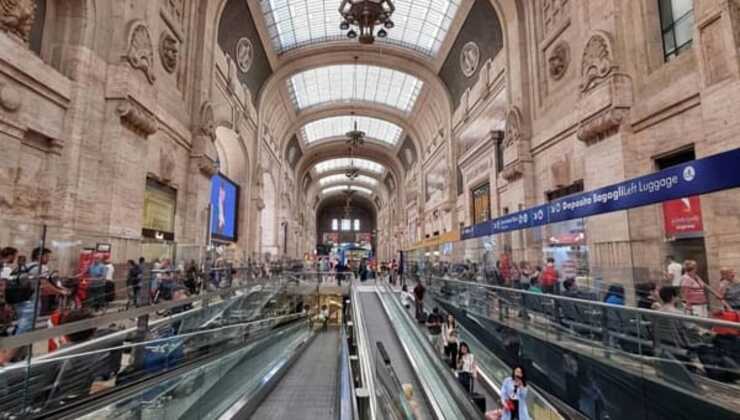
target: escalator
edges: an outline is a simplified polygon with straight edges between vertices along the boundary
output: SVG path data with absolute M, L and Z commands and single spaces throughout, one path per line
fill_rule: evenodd
M 290 419 L 298 417 L 307 420 L 320 420 L 337 418 L 337 407 L 338 403 L 337 382 L 338 377 L 340 344 L 339 333 L 335 328 L 317 335 L 255 411 L 251 418 L 256 420 L 263 419 Z
M 423 419 L 433 419 L 432 410 L 428 401 L 424 396 L 423 390 L 411 364 L 398 338 L 394 332 L 393 327 L 381 303 L 379 296 L 374 292 L 359 292 L 362 313 L 367 329 L 368 340 L 374 357 L 378 357 L 376 350 L 376 343 L 381 342 L 387 352 L 399 380 L 402 384 L 407 383 L 412 385 L 419 400 L 419 411 Z

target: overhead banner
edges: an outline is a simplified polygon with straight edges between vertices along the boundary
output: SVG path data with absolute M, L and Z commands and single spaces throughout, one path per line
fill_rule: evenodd
M 461 237 L 466 239 L 517 230 L 639 207 L 733 188 L 740 187 L 740 149 L 733 150 L 671 167 L 661 171 L 590 191 L 562 198 L 545 205 L 538 206 L 491 220 L 487 229 L 485 223 L 464 228 Z

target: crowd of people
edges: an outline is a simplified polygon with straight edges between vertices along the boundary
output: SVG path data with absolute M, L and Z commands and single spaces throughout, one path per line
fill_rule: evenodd
M 480 282 L 523 290 L 534 293 L 555 294 L 576 298 L 591 300 L 598 300 L 615 305 L 625 305 L 627 301 L 627 292 L 624 285 L 620 283 L 607 284 L 606 290 L 588 290 L 578 287 L 576 280 L 577 271 L 566 265 L 561 265 L 562 271 L 557 268 L 554 258 L 546 258 L 544 265 L 533 265 L 526 261 L 513 264 L 505 254 L 495 265 L 485 267 L 469 261 L 462 264 L 450 264 L 442 262 L 426 268 L 422 275 L 419 264 L 411 263 L 410 274 L 417 279 L 427 276 L 446 278 L 450 277 L 468 281 Z M 719 269 L 718 287 L 714 288 L 699 275 L 698 265 L 695 260 L 687 259 L 680 263 L 672 256 L 666 258 L 666 268 L 662 280 L 657 282 L 651 281 L 637 283 L 634 287 L 637 306 L 641 308 L 659 310 L 662 302 L 659 296 L 660 289 L 665 287 L 674 289 L 680 301 L 679 306 L 682 313 L 706 318 L 718 311 L 740 311 L 740 284 L 733 269 L 726 267 Z M 714 308 L 710 308 L 714 297 Z
M 399 266 L 395 259 L 388 261 L 379 262 L 374 259 L 363 258 L 357 261 L 344 260 L 340 258 L 333 258 L 326 256 L 321 256 L 314 262 L 304 266 L 304 270 L 317 272 L 322 282 L 335 282 L 341 286 L 342 281 L 348 281 L 352 275 L 362 282 L 373 279 L 382 279 L 392 284 L 396 284 L 401 279 Z

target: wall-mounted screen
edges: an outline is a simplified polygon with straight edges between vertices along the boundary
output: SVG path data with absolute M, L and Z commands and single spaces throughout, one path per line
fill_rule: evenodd
M 237 241 L 238 237 L 238 221 L 239 193 L 240 189 L 238 185 L 223 175 L 219 173 L 212 178 L 211 189 L 211 233 L 213 238 L 228 241 Z

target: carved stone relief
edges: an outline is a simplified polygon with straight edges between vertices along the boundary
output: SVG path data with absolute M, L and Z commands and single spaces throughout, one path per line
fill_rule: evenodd
M 568 17 L 568 6 L 569 0 L 542 0 L 542 15 L 544 30 L 545 34 L 549 34 L 558 27 L 558 24 Z
M 568 68 L 570 61 L 570 47 L 565 41 L 561 41 L 554 46 L 548 58 L 548 67 L 549 73 L 553 80 L 560 80 L 565 74 Z
M 250 70 L 254 57 L 254 49 L 251 41 L 245 37 L 241 37 L 237 42 L 235 48 L 235 60 L 239 68 L 242 73 L 246 73 Z
M 216 162 L 207 156 L 199 156 L 197 159 L 197 165 L 200 172 L 205 176 L 209 178 L 213 177 L 217 172 L 217 167 Z
M 0 108 L 4 109 L 9 112 L 15 112 L 19 110 L 22 104 L 22 97 L 21 93 L 18 89 L 11 85 L 0 81 Z
M 470 41 L 464 45 L 461 51 L 460 56 L 460 62 L 461 70 L 466 77 L 471 77 L 475 73 L 478 68 L 480 57 L 480 49 L 476 42 Z
M 580 123 L 577 133 L 578 139 L 587 143 L 593 143 L 608 137 L 617 132 L 628 113 L 628 109 L 622 108 L 611 108 L 590 118 Z
M 34 21 L 37 4 L 35 0 L 0 0 L 0 30 L 7 33 L 17 39 L 25 43 L 29 42 L 31 32 Z
M 201 134 L 207 136 L 213 141 L 216 139 L 215 124 L 215 118 L 213 108 L 211 102 L 207 102 L 202 105 L 200 116 L 200 122 L 199 129 Z
M 163 146 L 160 150 L 160 171 L 159 175 L 162 182 L 169 183 L 174 179 L 175 165 L 174 151 L 170 149 Z
M 164 3 L 163 7 L 170 17 L 181 27 L 183 23 L 184 19 L 184 12 L 185 0 L 162 0 Z
M 156 78 L 154 74 L 154 57 L 152 41 L 148 27 L 141 21 L 134 21 L 131 25 L 128 41 L 128 49 L 125 58 L 134 69 L 141 70 L 146 76 L 149 82 L 153 83 Z
M 580 88 L 582 93 L 586 93 L 603 82 L 615 69 L 613 53 L 611 47 L 611 43 L 606 33 L 596 32 L 588 41 L 584 49 L 581 66 L 581 79 Z
M 163 68 L 170 74 L 176 70 L 179 56 L 179 41 L 166 31 L 160 35 L 159 52 Z
M 522 119 L 521 114 L 516 106 L 512 106 L 507 113 L 505 128 L 504 148 L 507 148 L 519 142 L 523 138 L 522 127 Z
M 140 134 L 144 137 L 148 137 L 156 132 L 158 128 L 157 120 L 155 116 L 141 106 L 135 103 L 131 99 L 121 101 L 116 110 L 122 122 L 126 126 L 136 133 Z

